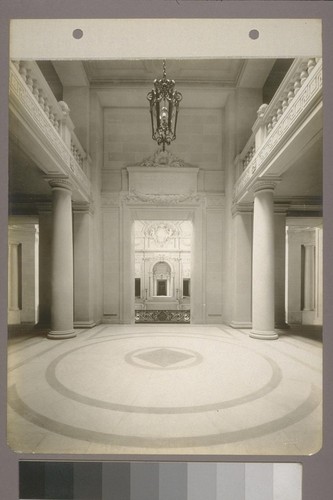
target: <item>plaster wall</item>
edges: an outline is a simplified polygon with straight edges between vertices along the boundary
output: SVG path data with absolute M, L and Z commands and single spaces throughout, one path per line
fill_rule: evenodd
M 22 307 L 20 313 L 20 323 L 36 323 L 38 319 L 38 260 L 36 260 L 37 255 L 38 233 L 35 224 L 31 224 L 26 224 L 9 226 L 8 237 L 8 243 L 11 244 L 21 245 L 21 254 L 22 258 L 21 265 L 21 270 L 22 274 L 21 285 Z M 10 315 L 9 317 L 9 324 L 10 322 Z
M 179 157 L 187 163 L 201 168 L 200 189 L 209 192 L 221 192 L 224 188 L 224 177 L 222 157 L 223 152 L 222 135 L 222 109 L 196 109 L 182 108 L 177 128 L 177 140 L 172 143 L 170 149 L 175 156 Z M 104 113 L 104 155 L 103 178 L 103 191 L 109 191 L 113 192 L 121 190 L 121 169 L 128 165 L 133 165 L 140 162 L 145 158 L 150 156 L 156 148 L 156 144 L 151 138 L 149 112 L 147 108 L 105 108 Z

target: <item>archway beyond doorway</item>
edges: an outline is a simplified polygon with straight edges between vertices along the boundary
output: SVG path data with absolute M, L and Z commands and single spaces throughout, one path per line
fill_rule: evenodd
M 191 314 L 191 299 L 190 295 L 191 269 L 192 221 L 186 220 L 158 220 L 134 220 L 134 256 L 135 280 L 134 284 L 135 296 L 135 323 L 189 323 Z

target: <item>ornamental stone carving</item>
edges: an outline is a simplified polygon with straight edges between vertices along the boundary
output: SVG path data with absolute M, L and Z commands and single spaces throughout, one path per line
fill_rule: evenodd
M 163 151 L 158 149 L 153 155 L 145 159 L 141 162 L 136 164 L 136 166 L 149 167 L 178 167 L 180 168 L 185 166 L 185 162 L 175 156 L 169 151 Z
M 170 223 L 166 222 L 162 222 L 158 223 L 154 223 L 148 226 L 145 232 L 145 236 L 153 239 L 158 246 L 164 247 L 169 240 L 177 236 L 177 231 L 174 225 Z
M 125 195 L 124 200 L 129 203 L 139 203 L 137 202 L 145 203 L 153 205 L 176 205 L 180 203 L 187 202 L 199 202 L 201 198 L 198 194 L 194 193 L 186 194 L 146 194 L 138 192 L 132 190 L 129 194 Z

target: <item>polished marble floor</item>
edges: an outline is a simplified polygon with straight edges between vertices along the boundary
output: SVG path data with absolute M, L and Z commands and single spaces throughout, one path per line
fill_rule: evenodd
M 249 338 L 248 330 L 237 330 L 224 325 L 104 325 L 88 330 L 78 330 L 76 338 L 58 341 L 47 339 L 44 333 L 33 329 L 10 330 L 8 351 L 8 444 L 15 451 L 43 454 L 143 454 L 184 455 L 277 454 L 306 455 L 314 453 L 321 448 L 322 348 L 320 329 L 304 327 L 281 332 L 278 340 L 266 341 Z

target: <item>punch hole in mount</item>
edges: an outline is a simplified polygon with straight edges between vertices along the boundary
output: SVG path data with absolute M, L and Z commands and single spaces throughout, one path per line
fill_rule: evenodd
M 80 29 L 76 29 L 74 30 L 73 30 L 72 34 L 73 38 L 77 39 L 81 39 L 83 36 L 83 31 Z
M 259 38 L 259 31 L 256 29 L 251 29 L 249 33 L 249 37 L 253 40 L 255 40 Z

